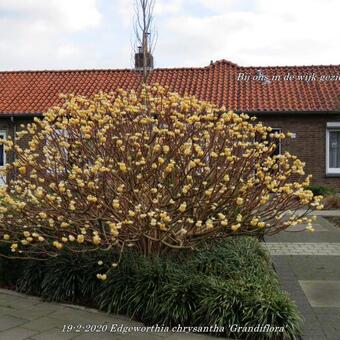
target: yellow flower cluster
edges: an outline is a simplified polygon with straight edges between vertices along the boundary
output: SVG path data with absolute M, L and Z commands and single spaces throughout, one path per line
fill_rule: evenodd
M 1 141 L 8 151 L 15 150 L 18 159 L 4 169 L 5 173 L 15 173 L 16 177 L 5 187 L 0 189 L 0 240 L 9 244 L 12 251 L 30 255 L 33 250 L 43 253 L 54 254 L 62 249 L 75 250 L 81 247 L 88 250 L 134 247 L 144 254 L 169 248 L 191 248 L 211 237 L 238 233 L 255 235 L 265 233 L 272 234 L 304 220 L 312 230 L 312 222 L 305 216 L 292 216 L 287 219 L 287 211 L 305 207 L 309 210 L 322 208 L 321 198 L 304 189 L 310 183 L 310 176 L 304 177 L 304 163 L 287 152 L 273 157 L 272 152 L 275 147 L 271 140 L 289 138 L 288 134 L 273 134 L 271 128 L 256 122 L 254 117 L 244 114 L 236 114 L 189 96 L 182 97 L 158 85 L 142 88 L 141 92 L 118 90 L 111 94 L 100 93 L 88 98 L 80 96 L 66 95 L 62 106 L 49 108 L 42 119 L 36 119 L 18 132 L 16 140 Z M 21 140 L 28 141 L 26 149 L 19 145 Z M 98 279 L 105 280 L 107 274 L 98 274 Z

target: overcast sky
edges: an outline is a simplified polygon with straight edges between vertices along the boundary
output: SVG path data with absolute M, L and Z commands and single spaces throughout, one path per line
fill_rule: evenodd
M 156 0 L 155 23 L 158 34 L 158 40 L 154 54 L 156 67 L 207 66 L 211 60 L 226 59 L 238 64 L 259 66 L 276 65 L 339 64 L 340 50 L 339 38 L 340 34 L 339 16 L 340 12 L 340 0 Z M 131 68 L 133 29 L 133 0 L 0 0 L 0 70 L 115 68 Z

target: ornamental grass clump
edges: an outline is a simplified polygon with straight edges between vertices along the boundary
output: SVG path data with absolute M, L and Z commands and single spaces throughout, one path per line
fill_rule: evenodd
M 99 260 L 104 259 L 100 265 L 101 274 L 105 272 L 105 263 L 110 263 L 112 255 L 108 251 L 104 255 L 99 251 L 77 254 L 61 251 L 57 258 L 51 258 L 46 261 L 28 261 L 29 265 L 21 267 L 20 278 L 17 282 L 17 290 L 24 292 L 33 292 L 50 301 L 76 302 L 112 313 L 124 314 L 147 325 L 162 325 L 171 327 L 179 325 L 193 327 L 192 331 L 209 333 L 235 339 L 299 339 L 301 334 L 301 321 L 296 305 L 281 288 L 266 251 L 254 237 L 230 237 L 219 242 L 210 244 L 211 248 L 203 250 L 186 251 L 168 256 L 144 256 L 131 248 L 123 253 L 120 265 L 110 274 L 105 282 L 95 279 Z M 246 330 L 260 326 L 269 326 L 279 331 L 267 329 L 260 331 Z M 212 330 L 216 325 L 219 329 L 217 333 Z
M 309 184 L 310 176 L 305 176 L 303 162 L 287 152 L 274 156 L 275 142 L 286 137 L 283 133 L 272 133 L 272 129 L 245 114 L 235 114 L 188 96 L 182 97 L 157 85 L 145 87 L 139 92 L 119 90 L 110 94 L 100 93 L 90 98 L 68 95 L 61 106 L 49 108 L 42 119 L 37 119 L 17 134 L 16 143 L 12 140 L 2 141 L 8 151 L 16 151 L 16 161 L 6 166 L 5 173 L 17 173 L 7 186 L 0 189 L 0 239 L 10 247 L 13 256 L 41 259 L 57 255 L 62 250 L 73 252 L 118 250 L 121 254 L 126 247 L 132 247 L 143 255 L 168 253 L 173 250 L 198 248 L 209 240 L 236 235 L 262 236 L 274 234 L 298 223 L 305 222 L 311 227 L 311 219 L 306 216 L 311 209 L 321 208 L 320 197 L 305 189 Z M 302 207 L 307 209 L 301 214 L 291 213 Z M 27 147 L 20 146 L 19 140 L 27 141 Z M 106 279 L 106 274 L 102 272 L 98 278 Z

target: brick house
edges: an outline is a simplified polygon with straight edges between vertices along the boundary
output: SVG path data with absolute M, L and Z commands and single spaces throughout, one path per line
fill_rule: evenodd
M 276 129 L 293 132 L 293 139 L 283 141 L 279 148 L 279 152 L 287 150 L 295 154 L 306 163 L 306 173 L 313 173 L 313 182 L 334 187 L 340 189 L 340 65 L 331 66 L 267 67 L 243 67 L 222 59 L 202 68 L 170 68 L 154 69 L 149 78 L 149 83 L 157 83 L 168 86 L 171 90 L 183 94 L 194 95 L 200 99 L 208 101 L 236 112 L 245 112 L 257 116 L 259 121 Z M 100 91 L 111 91 L 117 88 L 129 89 L 138 87 L 141 82 L 142 75 L 139 70 L 96 70 L 0 72 L 0 138 L 6 138 L 10 135 L 15 140 L 15 132 L 20 129 L 20 124 L 31 122 L 34 116 L 39 116 L 51 106 L 60 103 L 59 93 L 73 93 L 83 95 L 90 95 Z M 13 161 L 16 155 L 10 154 L 6 155 L 1 146 L 0 151 L 0 166 L 7 162 Z

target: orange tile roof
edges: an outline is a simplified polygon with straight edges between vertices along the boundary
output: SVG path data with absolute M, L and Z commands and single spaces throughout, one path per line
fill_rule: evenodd
M 149 83 L 157 83 L 168 86 L 171 90 L 184 94 L 194 95 L 200 99 L 209 101 L 220 106 L 224 105 L 229 109 L 241 112 L 340 112 L 339 100 L 340 96 L 340 65 L 320 66 L 247 67 L 242 67 L 225 60 L 221 60 L 201 68 L 172 68 L 154 69 L 149 79 Z M 41 113 L 60 102 L 59 93 L 73 93 L 83 95 L 90 95 L 100 91 L 111 91 L 117 88 L 122 88 L 126 89 L 137 88 L 141 80 L 141 73 L 136 70 L 81 70 L 59 71 L 26 71 L 0 72 L 0 111 L 1 115 L 10 114 L 34 114 Z M 280 75 L 281 79 L 289 73 L 295 75 L 306 75 L 314 73 L 317 77 L 324 76 L 337 76 L 338 80 L 317 81 L 285 80 L 265 82 L 254 80 L 246 81 L 237 79 L 240 73 L 255 75 L 259 72 L 271 78 Z

